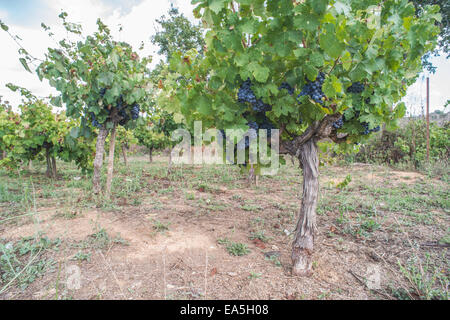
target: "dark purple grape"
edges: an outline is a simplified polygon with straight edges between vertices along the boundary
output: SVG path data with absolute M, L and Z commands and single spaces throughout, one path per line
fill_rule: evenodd
M 337 130 L 338 129 L 342 128 L 344 124 L 344 121 L 342 116 L 340 119 L 332 124 L 333 128 Z
M 287 82 L 283 82 L 279 88 L 277 89 L 281 90 L 284 89 L 288 91 L 289 95 L 293 95 L 294 91 L 294 90 Z
M 247 79 L 241 86 L 238 92 L 238 102 L 243 103 L 247 102 L 252 104 L 257 102 L 255 101 L 257 101 L 256 97 L 254 93 L 251 89 L 251 84 L 252 86 L 250 79 Z
M 321 72 L 320 72 L 315 81 L 310 81 L 308 78 L 306 84 L 303 88 L 301 92 L 297 97 L 297 100 L 300 104 L 299 98 L 307 95 L 311 97 L 316 103 L 324 104 L 323 98 L 325 98 L 325 96 L 322 90 L 323 83 L 325 79 L 325 74 Z
M 356 82 L 352 84 L 347 90 L 348 93 L 352 93 L 359 94 L 363 92 L 365 88 L 365 85 L 359 82 Z

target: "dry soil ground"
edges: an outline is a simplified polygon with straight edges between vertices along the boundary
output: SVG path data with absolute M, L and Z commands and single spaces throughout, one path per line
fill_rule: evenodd
M 177 166 L 169 176 L 165 158 L 157 157 L 152 165 L 144 157 L 133 157 L 127 169 L 122 163 L 117 166 L 111 201 L 92 196 L 90 179 L 81 175 L 75 168 L 61 164 L 58 181 L 47 180 L 40 166 L 31 171 L 0 173 L 0 299 L 419 299 L 448 299 L 449 253 L 449 187 L 447 178 L 431 178 L 417 173 L 396 171 L 387 167 L 360 165 L 322 167 L 318 227 L 314 257 L 314 275 L 308 278 L 291 277 L 290 247 L 301 195 L 301 170 L 289 163 L 274 177 L 261 177 L 258 186 L 248 186 L 245 176 L 234 166 Z M 336 186 L 351 175 L 351 181 L 344 189 Z

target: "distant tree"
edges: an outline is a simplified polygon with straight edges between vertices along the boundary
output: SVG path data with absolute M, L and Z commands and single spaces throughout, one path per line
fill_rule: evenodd
M 420 14 L 424 8 L 428 5 L 439 5 L 441 9 L 440 10 L 442 17 L 441 22 L 437 21 L 436 24 L 441 28 L 440 36 L 438 40 L 438 47 L 433 53 L 429 53 L 424 56 L 424 67 L 433 72 L 435 71 L 435 66 L 434 68 L 429 60 L 433 54 L 436 55 L 441 51 L 446 54 L 447 60 L 450 56 L 450 1 L 446 0 L 412 0 L 416 8 L 418 14 Z
M 162 149 L 168 146 L 169 140 L 164 134 L 163 132 L 158 132 L 158 131 L 153 123 L 151 118 L 147 118 L 140 122 L 134 131 L 134 137 L 138 140 L 138 144 L 147 148 L 149 152 L 149 161 L 153 163 L 153 151 Z
M 75 161 L 78 167 L 85 172 L 91 168 L 95 149 L 94 138 L 86 138 L 74 139 L 71 133 L 73 129 L 79 127 L 80 121 L 69 119 L 63 114 L 54 114 L 52 106 L 39 99 L 28 90 L 9 83 L 7 87 L 23 96 L 23 101 L 18 107 L 21 113 L 15 113 L 9 105 L 4 104 L 0 110 L 0 149 L 4 151 L 0 165 L 10 168 L 17 168 L 33 160 L 46 160 L 47 166 L 47 177 L 57 178 L 56 158 L 69 162 Z
M 167 63 L 174 54 L 184 54 L 194 49 L 202 55 L 205 45 L 205 41 L 202 33 L 202 29 L 200 25 L 195 25 L 190 21 L 176 8 L 171 6 L 167 18 L 164 14 L 160 19 L 156 20 L 160 26 L 160 30 L 152 38 L 152 43 L 158 45 L 160 49 L 158 53 L 165 56 L 166 61 L 161 61 L 152 71 L 150 76 L 155 88 L 163 89 L 162 84 L 172 72 Z M 154 112 L 152 116 L 152 120 L 154 124 L 154 129 L 158 133 L 163 133 L 167 140 L 165 146 L 170 148 L 169 155 L 169 173 L 171 168 L 172 160 L 171 156 L 173 147 L 178 143 L 171 141 L 172 132 L 180 127 L 180 125 L 169 110 L 162 110 L 155 102 Z
M 129 150 L 130 146 L 136 144 L 137 142 L 133 134 L 133 130 L 124 128 L 125 127 L 118 127 L 116 145 L 117 147 L 115 148 L 117 155 L 122 154 L 124 160 L 125 166 L 128 166 L 128 160 L 127 151 Z
M 160 49 L 159 49 L 158 54 L 166 56 L 166 61 L 168 61 L 173 53 L 179 51 L 186 52 L 193 48 L 197 49 L 201 53 L 205 44 L 201 31 L 201 27 L 190 22 L 178 9 L 172 5 L 168 13 L 169 17 L 163 16 L 155 21 L 161 26 L 161 30 L 156 33 L 151 39 L 152 43 L 158 45 Z

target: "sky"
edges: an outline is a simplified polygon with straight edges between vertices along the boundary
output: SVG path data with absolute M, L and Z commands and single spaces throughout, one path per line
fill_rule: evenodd
M 40 26 L 42 22 L 51 27 L 53 32 L 58 36 L 65 37 L 57 17 L 62 10 L 66 11 L 69 15 L 68 19 L 73 22 L 80 23 L 86 35 L 95 31 L 97 18 L 101 18 L 111 29 L 116 39 L 128 42 L 137 50 L 143 40 L 145 45 L 144 54 L 153 56 L 153 65 L 163 58 L 157 55 L 158 48 L 151 43 L 150 38 L 156 31 L 157 25 L 155 20 L 168 12 L 171 3 L 178 7 L 180 11 L 192 21 L 195 21 L 192 13 L 193 7 L 190 0 L 43 0 L 0 0 L 0 19 L 9 26 L 12 33 L 19 35 L 25 48 L 36 57 L 42 57 L 49 47 L 55 46 Z M 36 75 L 26 72 L 19 61 L 18 47 L 3 30 L 0 34 L 1 51 L 0 68 L 0 95 L 14 106 L 20 103 L 21 97 L 4 86 L 8 83 L 13 83 L 31 90 L 36 96 L 45 97 L 51 94 L 57 95 L 56 91 L 47 84 L 46 80 L 40 82 Z M 430 111 L 442 110 L 446 101 L 450 99 L 450 61 L 441 56 L 433 58 L 432 62 L 438 68 L 435 74 L 422 73 L 417 82 L 409 88 L 408 93 L 404 100 L 408 107 L 408 114 L 421 114 L 426 96 L 426 86 L 425 77 L 430 76 Z M 123 26 L 123 31 L 118 33 L 119 25 Z
M 40 26 L 42 22 L 51 27 L 56 36 L 62 38 L 67 34 L 62 29 L 58 16 L 63 11 L 68 12 L 68 20 L 82 25 L 84 34 L 90 34 L 96 31 L 96 22 L 99 17 L 110 27 L 115 39 L 129 43 L 137 51 L 143 41 L 146 47 L 140 55 L 153 55 L 153 65 L 163 58 L 157 55 L 158 47 L 151 43 L 150 38 L 156 32 L 157 24 L 155 20 L 167 13 L 172 2 L 188 18 L 194 22 L 192 10 L 194 9 L 189 0 L 70 0 L 0 0 L 0 19 L 9 26 L 9 31 L 14 35 L 19 35 L 25 48 L 36 58 L 43 58 L 48 47 L 55 47 L 56 45 L 47 35 Z M 46 79 L 42 82 L 38 79 L 37 75 L 27 72 L 19 62 L 18 47 L 8 34 L 0 30 L 0 42 L 2 46 L 0 53 L 0 96 L 14 106 L 19 104 L 21 100 L 20 95 L 11 91 L 4 86 L 8 83 L 12 83 L 28 89 L 39 97 L 46 97 L 51 94 L 57 95 L 56 89 L 51 88 Z M 123 31 L 119 33 L 119 25 L 123 25 Z M 31 70 L 37 69 L 30 65 Z

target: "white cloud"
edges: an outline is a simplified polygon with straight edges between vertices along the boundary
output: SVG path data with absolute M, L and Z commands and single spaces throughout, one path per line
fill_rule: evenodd
M 85 34 L 91 34 L 97 29 L 96 22 L 99 17 L 110 27 L 114 36 L 118 40 L 127 42 L 137 50 L 143 40 L 145 46 L 144 55 L 150 55 L 154 56 L 153 65 L 161 59 L 156 54 L 158 48 L 151 43 L 150 38 L 155 31 L 155 20 L 167 12 L 170 7 L 171 1 L 144 0 L 125 11 L 118 7 L 114 7 L 106 0 L 80 0 L 76 1 L 58 0 L 43 0 L 50 9 L 55 19 L 51 21 L 42 21 L 51 27 L 57 38 L 63 38 L 67 36 L 56 16 L 63 10 L 69 14 L 68 20 L 82 25 Z M 45 82 L 40 82 L 36 75 L 25 71 L 18 59 L 18 47 L 3 30 L 0 34 L 0 43 L 6 44 L 2 49 L 0 63 L 0 94 L 14 105 L 20 104 L 21 97 L 11 91 L 4 85 L 10 82 L 29 89 L 36 95 L 42 97 L 58 93 Z M 23 40 L 24 47 L 33 55 L 39 58 L 43 57 L 48 47 L 56 47 L 55 43 L 51 40 L 42 29 L 33 29 L 17 25 L 9 25 L 11 33 L 19 35 Z M 192 20 L 194 20 L 192 12 L 193 8 L 189 0 L 174 1 L 182 13 Z M 0 11 L 0 17 L 7 23 L 7 12 Z M 118 29 L 119 24 L 123 26 L 123 31 L 119 33 Z
M 69 15 L 69 20 L 82 24 L 85 34 L 89 34 L 95 31 L 97 18 L 101 18 L 111 29 L 113 34 L 118 40 L 128 42 L 137 50 L 143 40 L 145 46 L 144 55 L 153 55 L 153 66 L 161 59 L 156 53 L 159 49 L 151 43 L 150 38 L 155 32 L 156 23 L 155 19 L 168 12 L 171 2 L 175 4 L 185 16 L 194 21 L 192 10 L 195 7 L 190 4 L 190 0 L 144 0 L 127 8 L 115 6 L 109 0 L 80 0 L 76 1 L 58 0 L 42 0 L 52 13 L 54 20 L 44 22 L 51 27 L 56 34 L 65 38 L 66 34 L 59 23 L 57 16 L 63 8 Z M 29 89 L 39 96 L 46 96 L 55 91 L 45 82 L 40 82 L 35 74 L 31 74 L 25 71 L 18 60 L 18 48 L 5 32 L 0 32 L 0 43 L 4 44 L 1 51 L 0 68 L 0 94 L 14 104 L 20 103 L 20 97 L 4 87 L 6 83 L 11 82 Z M 449 89 L 450 65 L 444 57 L 433 58 L 433 62 L 438 66 L 437 74 L 430 76 L 431 92 L 430 106 L 431 111 L 441 109 L 449 97 Z M 10 25 L 11 32 L 21 36 L 25 47 L 35 56 L 42 57 L 49 47 L 56 46 L 41 29 L 32 29 L 15 25 Z M 408 95 L 404 100 L 409 107 L 410 111 L 417 114 L 421 112 L 421 102 L 425 103 L 425 83 L 419 79 L 408 91 Z M 7 23 L 8 12 L 0 11 L 0 18 Z M 123 27 L 123 31 L 119 33 L 117 28 L 120 23 Z
M 7 19 L 8 17 L 8 13 L 5 11 L 0 9 L 0 19 L 3 20 Z
M 404 100 L 407 105 L 409 113 L 416 115 L 421 115 L 424 109 L 426 111 L 426 77 L 430 77 L 430 112 L 433 112 L 437 110 L 443 110 L 446 101 L 450 99 L 449 89 L 450 77 L 450 65 L 449 60 L 444 57 L 446 56 L 440 56 L 439 57 L 435 57 L 430 61 L 437 67 L 436 74 L 430 74 L 425 72 L 420 75 L 415 84 L 412 85 L 408 90 L 407 95 Z

